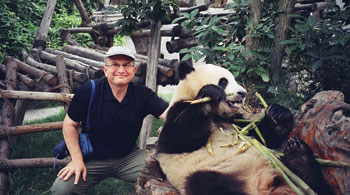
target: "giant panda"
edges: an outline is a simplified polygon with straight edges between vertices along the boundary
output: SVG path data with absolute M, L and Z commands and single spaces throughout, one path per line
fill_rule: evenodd
M 242 103 L 246 95 L 246 90 L 236 82 L 234 76 L 228 70 L 218 66 L 209 64 L 193 67 L 183 61 L 179 66 L 177 71 L 180 81 L 172 99 L 158 141 L 157 159 L 167 180 L 183 195 L 197 195 L 262 194 L 296 194 L 285 182 L 279 173 L 265 157 L 261 156 L 254 147 L 249 147 L 245 152 L 240 150 L 240 142 L 233 147 L 221 147 L 233 142 L 233 136 L 230 136 L 233 130 L 232 119 L 242 117 Z M 314 158 L 310 149 L 303 141 L 296 138 L 288 140 L 288 137 L 293 125 L 293 118 L 290 110 L 274 103 L 270 108 L 267 116 L 260 122 L 259 127 L 270 148 L 278 148 L 284 139 L 288 141 L 284 150 L 285 156 L 283 160 L 286 165 L 309 185 L 315 191 L 320 194 L 329 194 L 329 191 L 322 178 L 322 173 L 319 165 Z M 211 101 L 191 105 L 187 100 L 199 99 L 205 97 L 211 97 Z M 210 155 L 206 146 L 210 140 L 212 152 Z M 226 96 L 227 92 L 236 95 Z

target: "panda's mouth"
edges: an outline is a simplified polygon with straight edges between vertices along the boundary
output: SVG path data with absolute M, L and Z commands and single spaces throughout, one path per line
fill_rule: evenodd
M 242 105 L 242 101 L 227 101 L 228 105 L 231 107 L 240 107 Z
M 237 95 L 233 96 L 227 96 L 226 100 L 229 106 L 232 107 L 240 107 L 242 106 L 243 98 L 241 96 Z

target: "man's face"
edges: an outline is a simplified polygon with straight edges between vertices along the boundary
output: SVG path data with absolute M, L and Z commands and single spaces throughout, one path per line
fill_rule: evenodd
M 108 82 L 112 85 L 126 85 L 131 82 L 135 74 L 137 69 L 134 65 L 134 60 L 127 56 L 121 55 L 115 55 L 117 56 L 112 56 L 106 59 L 106 64 L 103 68 L 105 75 L 107 78 Z

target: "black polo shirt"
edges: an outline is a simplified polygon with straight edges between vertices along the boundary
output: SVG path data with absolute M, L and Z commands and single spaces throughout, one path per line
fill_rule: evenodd
M 158 118 L 165 110 L 168 106 L 168 103 L 159 98 L 155 92 L 144 86 L 130 83 L 127 90 L 127 93 L 122 102 L 118 102 L 113 95 L 110 87 L 106 78 L 95 80 L 96 86 L 95 97 L 90 112 L 90 127 L 89 134 L 94 150 L 94 157 L 97 158 L 122 157 L 130 153 L 134 147 L 140 131 L 144 117 L 150 114 Z M 73 121 L 82 122 L 83 129 L 84 129 L 86 122 L 88 106 L 91 92 L 91 83 L 90 81 L 83 84 L 75 94 L 70 104 L 68 111 L 68 115 Z

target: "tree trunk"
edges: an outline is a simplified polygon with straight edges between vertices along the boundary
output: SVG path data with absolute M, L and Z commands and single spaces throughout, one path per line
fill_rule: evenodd
M 1 126 L 6 127 L 8 127 L 12 125 L 14 119 L 15 111 L 10 101 L 3 101 L 5 102 L 3 105 L 2 109 L 1 122 Z M 16 86 L 15 83 L 16 85 L 17 73 L 16 75 L 17 64 L 15 61 L 9 60 L 7 61 L 6 70 L 7 68 L 6 75 L 6 80 L 9 81 L 6 85 L 7 90 L 15 90 Z M 10 144 L 11 138 L 0 138 L 0 160 L 6 160 L 9 158 L 10 154 Z M 8 184 L 8 170 L 4 171 L 0 171 L 0 195 L 5 195 L 7 190 Z M 4 132 L 7 133 L 5 130 L 1 130 L 0 132 Z M 10 82 L 14 83 L 14 86 L 10 84 Z
M 151 30 L 152 34 L 151 39 L 149 50 L 147 66 L 146 78 L 145 85 L 154 91 L 156 91 L 157 77 L 157 69 L 158 59 L 160 55 L 160 46 L 161 38 L 160 34 L 161 22 L 159 21 L 155 21 L 155 23 L 151 25 Z M 153 116 L 148 116 L 143 120 L 143 125 L 141 129 L 140 142 L 139 146 L 144 149 L 146 145 L 146 141 L 149 137 L 152 130 L 152 128 Z
M 12 135 L 20 135 L 32 133 L 49 131 L 60 130 L 62 129 L 63 123 L 64 122 L 52 122 L 50 123 L 46 123 L 27 125 L 12 126 L 10 127 L 0 126 L 0 138 L 3 138 L 8 136 L 8 132 L 9 133 Z
M 28 91 L 24 91 L 4 90 L 0 90 L 0 98 L 4 98 L 3 95 L 7 97 L 8 98 L 20 99 L 33 100 L 42 100 L 53 101 L 66 102 L 70 102 L 74 95 L 74 94 L 55 93 L 49 92 L 42 92 Z
M 291 14 L 292 14 L 296 0 L 280 0 L 278 6 L 278 10 L 284 10 L 284 12 L 280 13 L 279 14 L 277 18 L 276 16 L 275 23 L 275 34 L 276 36 L 274 40 L 272 51 L 272 64 L 274 65 L 276 73 L 277 79 L 275 82 L 279 79 L 280 71 L 281 70 L 284 51 L 284 46 L 279 43 L 282 41 L 288 39 L 288 33 L 291 20 L 291 18 L 287 16 Z
M 261 17 L 261 0 L 251 0 L 249 5 L 250 7 L 251 14 L 249 16 L 249 20 L 251 20 L 253 24 L 252 27 L 249 27 L 246 37 L 246 50 L 249 51 L 257 51 L 260 43 L 258 42 L 260 42 L 259 38 L 255 37 L 251 37 L 254 31 L 254 28 L 259 24 Z M 248 59 L 246 60 L 251 60 L 253 65 L 256 58 L 253 56 L 248 56 Z
M 33 47 L 35 48 L 42 49 L 46 47 L 46 40 L 48 33 L 52 17 L 57 0 L 48 0 L 47 3 L 44 15 L 41 21 L 41 22 L 38 34 L 35 40 L 34 45 Z

